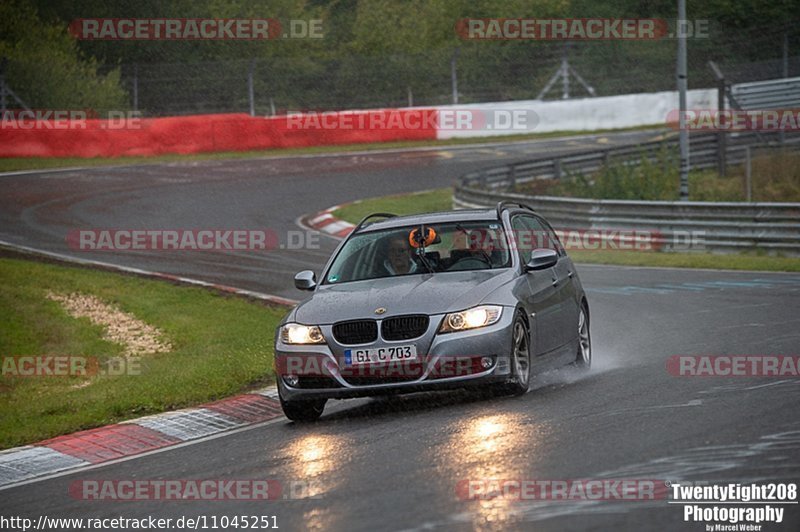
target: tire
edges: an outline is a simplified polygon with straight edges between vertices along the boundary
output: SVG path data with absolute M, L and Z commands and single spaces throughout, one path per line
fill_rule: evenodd
M 592 349 L 589 314 L 585 303 L 581 303 L 578 321 L 578 335 L 579 339 L 578 348 L 574 365 L 579 368 L 586 371 L 590 369 L 592 361 Z
M 280 403 L 285 416 L 289 419 L 296 422 L 309 422 L 318 420 L 323 412 L 327 400 L 323 399 L 292 401 L 286 401 L 280 396 Z
M 530 340 L 528 326 L 525 320 L 521 314 L 517 313 L 512 328 L 512 338 L 510 354 L 511 373 L 509 381 L 498 386 L 497 391 L 505 395 L 513 395 L 517 396 L 525 394 L 530 389 L 530 373 L 531 359 Z

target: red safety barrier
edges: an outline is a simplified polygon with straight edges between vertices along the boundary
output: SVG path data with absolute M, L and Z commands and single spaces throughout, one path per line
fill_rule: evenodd
M 239 114 L 200 115 L 144 119 L 130 119 L 122 125 L 105 120 L 88 119 L 76 124 L 60 122 L 54 125 L 45 123 L 27 124 L 4 120 L 0 129 L 0 157 L 94 157 L 147 156 L 172 153 L 178 154 L 347 144 L 436 139 L 436 109 L 382 109 L 260 118 Z

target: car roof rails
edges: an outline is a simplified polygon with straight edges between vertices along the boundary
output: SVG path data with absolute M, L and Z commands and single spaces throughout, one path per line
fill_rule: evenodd
M 355 227 L 351 232 L 351 235 L 355 233 L 364 226 L 367 221 L 375 217 L 390 218 L 396 217 L 398 215 L 391 213 L 384 213 L 380 212 L 378 213 L 372 213 L 364 217 Z
M 501 201 L 497 203 L 496 208 L 498 219 L 502 219 L 502 212 L 510 207 L 517 207 L 528 210 L 535 213 L 533 208 L 525 204 L 519 202 L 509 201 Z

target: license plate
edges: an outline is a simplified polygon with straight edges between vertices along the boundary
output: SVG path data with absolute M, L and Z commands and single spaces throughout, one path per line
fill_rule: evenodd
M 392 346 L 364 349 L 348 349 L 344 352 L 346 365 L 353 365 L 415 360 L 417 357 L 416 345 L 404 345 L 402 346 Z

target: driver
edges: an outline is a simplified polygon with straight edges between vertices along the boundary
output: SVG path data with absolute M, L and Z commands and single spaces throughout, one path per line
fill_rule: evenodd
M 417 264 L 412 258 L 412 250 L 408 240 L 401 235 L 396 235 L 390 239 L 387 251 L 387 257 L 383 262 L 383 266 L 390 275 L 401 275 L 415 273 L 417 269 Z

